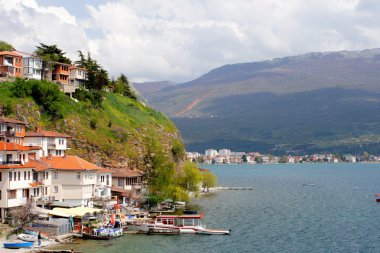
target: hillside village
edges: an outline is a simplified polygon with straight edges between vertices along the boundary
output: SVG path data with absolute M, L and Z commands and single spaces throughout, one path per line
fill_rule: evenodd
M 118 196 L 119 203 L 128 206 L 138 205 L 144 190 L 143 174 L 135 170 L 112 170 L 100 167 L 76 156 L 66 155 L 67 141 L 70 136 L 56 132 L 46 131 L 38 129 L 34 132 L 25 132 L 25 122 L 4 117 L 0 117 L 0 217 L 2 222 L 6 221 L 10 210 L 24 205 L 27 200 L 33 199 L 39 206 L 60 207 L 72 207 L 81 206 L 88 207 L 117 204 L 110 196 Z

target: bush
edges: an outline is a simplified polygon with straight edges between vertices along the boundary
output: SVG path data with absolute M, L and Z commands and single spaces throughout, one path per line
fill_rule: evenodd
M 97 127 L 97 120 L 95 119 L 91 119 L 90 123 L 90 127 L 93 129 L 96 129 Z

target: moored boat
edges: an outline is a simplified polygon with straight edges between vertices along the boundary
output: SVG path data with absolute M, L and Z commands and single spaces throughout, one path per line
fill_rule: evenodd
M 123 235 L 123 228 L 101 228 L 97 229 L 94 229 L 93 233 L 83 233 L 82 236 L 83 239 L 102 240 L 108 240 L 113 239 L 119 237 Z
M 4 244 L 3 242 L 4 248 L 15 249 L 25 248 L 29 248 L 33 247 L 34 242 L 5 242 Z
M 30 234 L 20 234 L 16 237 L 18 237 L 18 239 L 29 242 L 34 242 L 38 240 L 38 237 L 34 235 Z
M 161 215 L 156 217 L 152 222 L 143 224 L 140 230 L 149 234 L 180 234 L 184 233 L 195 234 L 199 233 L 200 234 L 228 234 L 231 232 L 228 230 L 224 230 L 220 229 L 216 230 L 210 229 L 206 229 L 206 227 L 202 225 L 201 220 L 204 216 L 203 211 L 199 214 L 174 215 Z

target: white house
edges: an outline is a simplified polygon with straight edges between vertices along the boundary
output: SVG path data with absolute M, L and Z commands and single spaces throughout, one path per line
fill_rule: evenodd
M 13 143 L 0 142 L 0 215 L 1 222 L 4 222 L 8 211 L 13 208 L 21 206 L 34 195 L 34 189 L 39 186 L 33 181 L 33 165 L 29 162 L 29 158 L 28 154 L 31 152 L 28 147 L 26 147 Z
M 218 152 L 216 150 L 212 149 L 208 149 L 206 150 L 205 151 L 205 156 L 211 158 L 212 158 L 218 155 Z
M 71 137 L 65 134 L 37 129 L 37 132 L 26 132 L 24 139 L 24 146 L 37 147 L 43 148 L 37 152 L 38 156 L 36 157 L 42 157 L 47 156 L 50 154 L 54 156 L 64 156 L 67 148 L 67 139 Z
M 28 57 L 23 57 L 23 78 L 26 79 L 31 79 L 40 80 L 41 78 L 42 62 L 38 57 L 34 56 L 26 56 Z
M 93 199 L 95 195 L 95 189 L 97 182 L 97 173 L 101 168 L 76 156 L 55 156 L 49 155 L 48 157 L 44 157 L 39 160 L 45 164 L 45 169 L 50 171 L 51 175 L 49 183 L 50 191 L 50 196 L 56 200 L 56 201 L 69 203 L 84 206 L 93 206 Z

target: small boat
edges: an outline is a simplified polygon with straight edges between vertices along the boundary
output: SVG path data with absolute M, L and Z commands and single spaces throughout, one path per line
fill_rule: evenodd
M 376 202 L 380 202 L 380 194 L 375 194 L 376 200 Z
M 34 242 L 5 242 L 4 244 L 3 242 L 4 248 L 15 249 L 25 248 L 29 248 L 33 247 Z
M 29 242 L 34 242 L 38 240 L 38 236 L 36 236 L 32 234 L 20 234 L 16 237 L 18 237 L 18 239 Z
M 199 234 L 212 235 L 228 235 L 230 234 L 230 230 L 216 229 L 209 229 L 203 228 L 205 229 L 199 229 L 197 233 Z
M 113 239 L 119 237 L 123 235 L 123 228 L 102 228 L 98 229 L 94 229 L 94 231 L 92 234 L 88 233 L 83 233 L 82 235 L 82 239 L 102 240 L 108 240 Z

